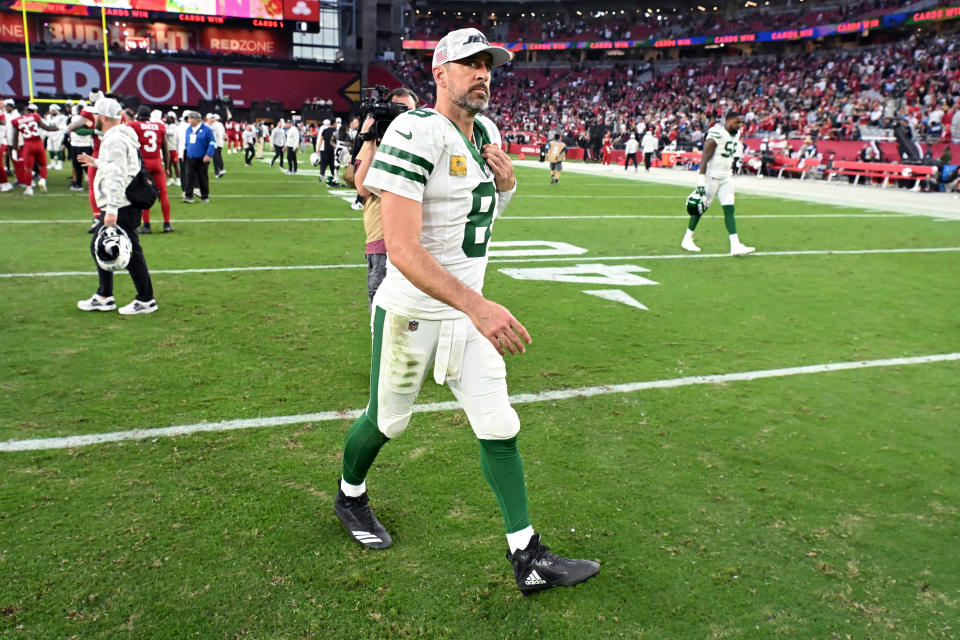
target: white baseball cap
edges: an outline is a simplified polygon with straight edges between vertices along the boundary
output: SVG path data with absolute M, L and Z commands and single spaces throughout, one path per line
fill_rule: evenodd
M 322 124 L 324 125 L 328 125 L 331 124 L 329 119 L 324 119 Z
M 220 120 L 221 118 L 220 114 L 214 113 L 213 112 L 212 117 L 216 120 Z
M 34 111 L 38 111 L 39 109 L 37 105 L 33 103 L 29 103 L 26 108 L 27 110 Z
M 109 119 L 120 119 L 124 108 L 117 101 L 111 98 L 100 98 L 93 107 L 93 112 Z
M 53 104 L 49 106 L 49 111 L 53 111 L 58 112 L 61 110 L 59 106 L 57 104 Z
M 88 98 L 91 103 L 96 103 L 99 99 L 104 97 L 104 95 L 101 91 L 97 90 L 91 90 L 89 93 Z
M 485 35 L 475 28 L 467 28 L 453 31 L 444 36 L 437 44 L 434 51 L 432 67 L 437 67 L 448 62 L 464 59 L 481 52 L 488 52 L 492 58 L 492 66 L 496 67 L 509 62 L 512 58 L 511 52 L 502 47 L 490 45 Z
M 3 105 L 8 106 L 14 106 L 15 104 L 14 100 L 9 98 L 3 100 Z
M 163 115 L 161 111 L 156 109 L 152 111 L 151 110 L 150 118 L 151 116 L 151 121 L 158 122 L 162 119 Z

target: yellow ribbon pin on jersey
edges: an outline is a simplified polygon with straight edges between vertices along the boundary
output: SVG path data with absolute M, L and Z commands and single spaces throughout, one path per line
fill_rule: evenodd
M 450 159 L 450 175 L 457 177 L 465 177 L 467 174 L 467 164 L 465 156 L 453 155 Z

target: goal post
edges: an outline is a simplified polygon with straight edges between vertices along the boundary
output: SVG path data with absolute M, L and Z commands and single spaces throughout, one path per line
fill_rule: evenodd
M 50 104 L 63 102 L 65 98 L 58 99 L 48 98 L 35 98 L 29 38 L 29 32 L 27 12 L 27 0 L 20 0 L 23 25 L 23 30 L 27 75 L 29 91 L 29 101 L 35 103 L 45 103 Z M 109 55 L 109 34 L 106 21 L 106 9 L 104 5 L 100 5 L 101 20 L 103 41 L 103 48 L 105 83 L 105 93 L 110 93 L 111 89 L 110 80 Z M 47 0 L 40 0 L 40 4 L 46 4 Z

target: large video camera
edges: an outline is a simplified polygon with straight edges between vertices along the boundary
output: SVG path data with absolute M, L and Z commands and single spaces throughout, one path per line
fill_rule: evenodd
M 362 101 L 360 105 L 361 125 L 369 117 L 374 118 L 375 123 L 369 134 L 369 139 L 379 142 L 383 137 L 390 123 L 399 115 L 408 110 L 408 105 L 389 101 L 386 98 L 390 91 L 385 85 L 375 85 L 374 86 L 361 88 Z

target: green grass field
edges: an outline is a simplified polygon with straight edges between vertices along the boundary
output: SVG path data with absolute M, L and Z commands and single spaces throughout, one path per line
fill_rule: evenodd
M 479 468 L 479 449 L 462 412 L 441 407 L 415 414 L 407 434 L 386 446 L 368 478 L 373 506 L 396 542 L 384 552 L 363 551 L 347 538 L 331 509 L 348 420 L 334 416 L 366 405 L 369 337 L 361 218 L 313 177 L 287 176 L 261 163 L 249 168 L 232 154 L 208 205 L 173 202 L 175 233 L 142 238 L 160 309 L 150 317 L 82 313 L 74 304 L 94 292 L 86 195 L 69 193 L 65 172 L 53 173 L 49 195 L 0 194 L 0 505 L 0 637 L 33 639 L 554 638 L 960 638 L 960 363 L 957 359 L 822 371 L 816 365 L 960 353 L 960 309 L 954 280 L 960 266 L 960 225 L 875 209 L 879 190 L 864 188 L 866 210 L 738 194 L 739 233 L 759 254 L 731 259 L 718 205 L 705 216 L 696 237 L 706 256 L 680 256 L 685 188 L 602 175 L 566 174 L 557 188 L 540 169 L 518 168 L 520 190 L 494 231 L 494 242 L 566 243 L 585 251 L 578 255 L 504 256 L 495 245 L 484 293 L 511 309 L 534 337 L 526 355 L 507 357 L 511 394 L 531 394 L 517 405 L 534 525 L 556 553 L 601 561 L 601 574 L 579 587 L 520 597 L 504 554 L 503 522 Z M 13 452 L 11 442 L 250 419 L 248 428 Z M 697 383 L 577 396 L 575 389 L 810 366 L 800 374 Z M 428 381 L 418 402 L 448 402 L 452 394 Z M 117 276 L 118 305 L 134 297 L 129 276 Z M 618 290 L 648 310 L 585 292 Z M 270 426 L 266 418 L 286 416 L 290 423 Z

